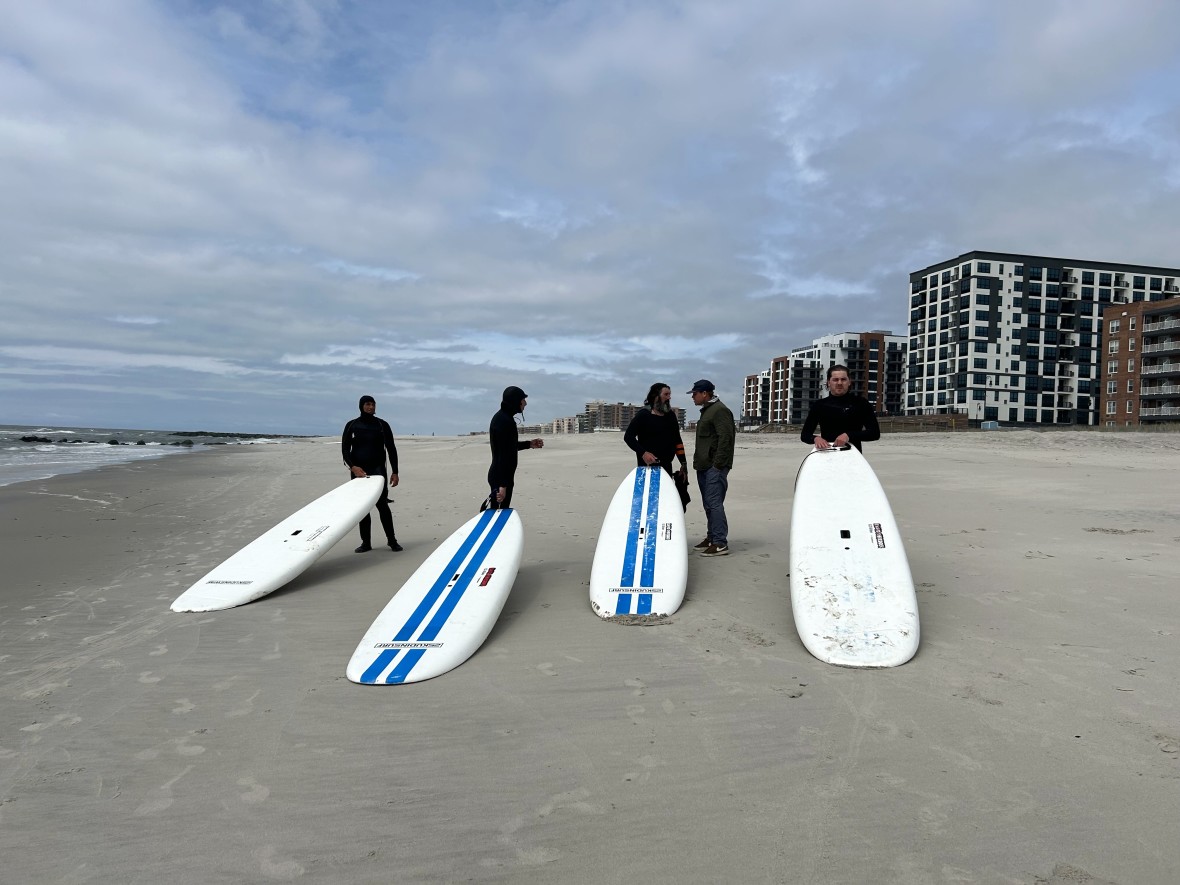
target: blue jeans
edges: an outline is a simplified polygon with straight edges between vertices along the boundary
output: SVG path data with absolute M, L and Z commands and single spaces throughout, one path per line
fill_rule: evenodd
M 730 468 L 721 468 L 711 467 L 705 470 L 697 470 L 697 479 L 707 520 L 707 534 L 712 543 L 719 547 L 728 546 L 728 527 L 724 504 L 728 486 L 728 475 Z

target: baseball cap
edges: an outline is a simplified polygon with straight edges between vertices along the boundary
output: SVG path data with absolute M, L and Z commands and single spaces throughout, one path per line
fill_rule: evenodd
M 714 385 L 710 380 L 702 379 L 695 382 L 692 388 L 688 393 L 690 394 L 696 392 L 708 392 L 712 393 L 715 389 Z

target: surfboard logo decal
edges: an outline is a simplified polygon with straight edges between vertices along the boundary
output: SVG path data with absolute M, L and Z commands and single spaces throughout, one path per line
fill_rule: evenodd
M 873 523 L 869 525 L 870 532 L 874 539 L 877 547 L 882 549 L 886 546 L 881 523 Z
M 480 518 L 414 611 L 393 638 L 392 643 L 409 643 L 445 591 L 450 591 L 430 621 L 417 638 L 419 643 L 426 645 L 434 640 L 478 570 L 512 514 L 511 510 L 488 510 L 481 514 Z M 425 646 L 408 649 L 384 681 L 391 684 L 403 682 L 426 651 Z M 365 671 L 360 681 L 364 683 L 374 683 L 396 658 L 403 645 L 384 649 Z M 483 540 L 465 567 L 460 570 L 482 536 Z

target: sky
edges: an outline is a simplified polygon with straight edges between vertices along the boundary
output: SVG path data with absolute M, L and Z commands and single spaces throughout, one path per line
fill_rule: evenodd
M 685 391 L 705 377 L 738 414 L 744 376 L 768 368 L 771 359 L 835 331 L 908 330 L 908 273 L 974 249 L 1180 267 L 1180 5 L 1170 0 L 741 0 L 733 3 L 618 0 L 244 0 L 230 4 L 197 0 L 0 0 L 0 423 L 334 435 L 369 393 L 398 435 L 484 431 L 507 384 L 527 391 L 529 424 L 580 413 L 587 401 L 640 402 L 653 381 L 671 384 L 674 404 L 692 408 Z

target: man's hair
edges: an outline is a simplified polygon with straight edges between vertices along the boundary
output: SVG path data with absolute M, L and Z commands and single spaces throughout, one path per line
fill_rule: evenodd
M 833 373 L 838 371 L 842 371 L 850 377 L 850 373 L 848 367 L 842 364 L 834 364 L 827 369 L 826 380 L 830 381 Z
M 655 404 L 662 390 L 671 386 L 662 382 L 652 384 L 644 401 L 644 405 L 650 407 Z

